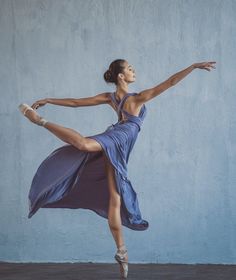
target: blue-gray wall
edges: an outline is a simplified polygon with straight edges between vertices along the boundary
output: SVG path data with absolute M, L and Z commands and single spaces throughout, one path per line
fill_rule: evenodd
M 32 178 L 39 165 L 48 154 L 58 147 L 65 144 L 44 128 L 34 125 L 21 115 L 17 107 L 22 101 L 32 105 L 36 100 L 47 97 L 59 98 L 72 97 L 78 98 L 91 96 L 106 91 L 112 91 L 114 87 L 103 82 L 103 74 L 113 59 L 125 58 L 136 68 L 137 80 L 128 90 L 137 92 L 156 85 L 195 62 L 216 61 L 216 69 L 211 71 L 196 69 L 179 83 L 146 104 L 148 113 L 129 160 L 129 177 L 138 195 L 143 218 L 149 220 L 150 226 L 146 232 L 136 232 L 123 227 L 130 262 L 179 263 L 236 263 L 236 123 L 235 118 L 236 104 L 235 53 L 236 39 L 236 1 L 202 0 L 194 1 L 106 0 L 76 1 L 56 0 L 52 1 L 0 0 L 0 65 L 1 115 L 0 130 L 1 136 L 0 189 L 0 259 L 5 261 L 28 262 L 54 262 L 79 261 L 112 262 L 116 247 L 108 226 L 107 220 L 88 210 L 76 209 L 40 209 L 31 219 L 27 219 L 28 209 L 27 197 Z M 39 109 L 40 114 L 52 121 L 77 130 L 86 136 L 102 132 L 118 119 L 111 107 L 103 105 L 77 108 L 62 107 L 49 104 Z

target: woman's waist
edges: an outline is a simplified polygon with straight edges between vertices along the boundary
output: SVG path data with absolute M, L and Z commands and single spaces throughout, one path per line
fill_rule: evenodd
M 118 121 L 114 124 L 112 125 L 114 126 L 129 127 L 133 127 L 138 128 L 139 131 L 141 128 L 141 124 L 143 123 L 139 120 L 135 119 L 128 119 L 126 120 L 122 120 Z

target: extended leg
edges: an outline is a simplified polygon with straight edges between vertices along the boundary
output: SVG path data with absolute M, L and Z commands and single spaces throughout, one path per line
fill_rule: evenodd
M 65 142 L 70 144 L 81 150 L 86 151 L 94 152 L 97 151 L 101 151 L 102 149 L 101 145 L 96 141 L 93 139 L 82 136 L 80 133 L 70 128 L 67 128 L 54 123 L 48 122 L 43 126 L 59 138 Z
M 74 130 L 69 128 L 67 128 L 51 122 L 47 122 L 44 126 L 44 127 L 63 141 L 74 146 L 80 150 L 93 152 L 102 150 L 102 148 L 98 142 L 93 139 L 82 136 L 81 134 Z M 28 119 L 35 123 L 37 123 L 40 117 L 36 111 L 28 110 L 25 115 Z

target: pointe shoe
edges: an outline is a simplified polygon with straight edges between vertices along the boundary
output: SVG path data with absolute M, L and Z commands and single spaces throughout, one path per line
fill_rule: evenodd
M 34 109 L 27 104 L 25 103 L 23 103 L 18 106 L 18 107 L 20 111 L 21 111 L 24 116 L 28 110 L 30 110 L 36 112 Z M 37 121 L 32 121 L 35 123 L 40 126 L 44 126 L 48 121 L 42 117 L 40 116 L 39 115 L 39 120 Z
M 125 258 L 127 254 L 127 249 L 123 246 L 121 247 L 117 250 L 117 252 L 114 257 L 117 262 L 119 263 L 121 270 L 121 277 L 126 279 L 128 276 L 128 261 L 125 260 Z M 124 247 L 123 248 L 123 249 L 120 248 Z

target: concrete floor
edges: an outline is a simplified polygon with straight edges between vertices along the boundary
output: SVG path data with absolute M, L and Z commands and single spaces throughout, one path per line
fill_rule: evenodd
M 3 280 L 79 280 L 107 280 L 120 279 L 119 274 L 119 268 L 118 264 L 83 263 L 14 263 L 0 262 L 0 279 Z M 129 264 L 129 274 L 128 279 L 133 280 L 150 280 L 154 279 L 167 280 L 197 280 L 201 279 L 206 280 L 236 280 L 236 265 L 193 265 L 171 264 Z

